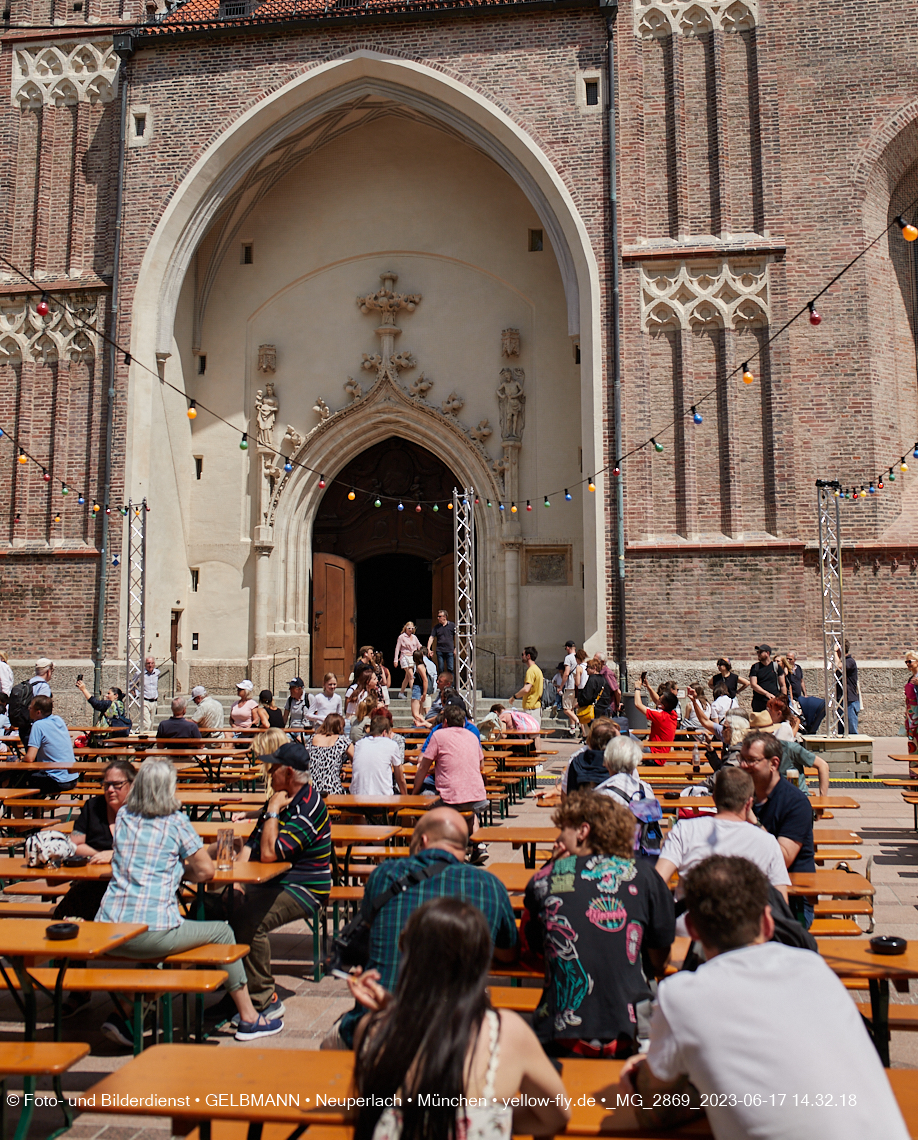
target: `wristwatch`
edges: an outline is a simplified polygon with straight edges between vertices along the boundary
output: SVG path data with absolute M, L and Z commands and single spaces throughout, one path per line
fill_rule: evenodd
M 278 819 L 280 814 L 276 812 L 266 812 L 264 819 Z

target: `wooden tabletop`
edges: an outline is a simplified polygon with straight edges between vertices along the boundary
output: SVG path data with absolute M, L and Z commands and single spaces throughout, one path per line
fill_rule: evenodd
M 100 762 L 87 762 L 83 761 L 78 763 L 10 761 L 0 759 L 0 777 L 6 772 L 32 771 L 39 773 L 43 771 L 58 770 L 65 770 L 72 774 L 101 774 L 108 765 Z
M 843 829 L 814 829 L 813 835 L 814 843 L 817 847 L 821 845 L 856 846 L 860 845 L 864 842 L 858 833 Z
M 347 1115 L 344 1107 L 315 1108 L 317 1093 L 341 1099 L 351 1095 L 354 1054 L 350 1051 L 314 1051 L 226 1046 L 218 1049 L 204 1044 L 153 1045 L 88 1090 L 85 1096 L 95 1096 L 95 1111 L 124 1114 L 126 1108 L 104 1103 L 108 1093 L 110 1102 L 124 1096 L 158 1100 L 166 1089 L 168 1097 L 188 1101 L 187 1105 L 164 1107 L 142 1103 L 129 1107 L 131 1115 L 171 1116 L 175 1120 L 189 1121 L 209 1119 L 297 1123 L 343 1124 Z M 268 1099 L 264 1094 L 270 1091 L 276 1104 L 244 1105 L 248 1094 L 260 1094 L 257 1099 Z
M 251 793 L 215 791 L 211 792 L 203 791 L 186 790 L 180 786 L 176 789 L 176 796 L 184 806 L 239 805 L 239 810 L 262 806 L 266 798 L 264 794 L 256 793 Z
M 475 836 L 477 842 L 488 843 L 508 842 L 513 843 L 540 843 L 553 844 L 558 836 L 558 829 L 554 827 L 524 826 L 495 826 L 479 829 Z
M 73 881 L 107 881 L 111 876 L 111 863 L 90 863 L 80 867 L 31 867 L 20 857 L 0 858 L 0 879 L 19 880 L 46 880 L 50 882 Z M 260 883 L 274 878 L 290 868 L 291 864 L 279 861 L 271 863 L 251 862 L 234 862 L 232 870 L 216 870 L 212 882 Z M 0 956 L 5 952 L 0 947 Z
M 396 810 L 406 808 L 430 808 L 436 801 L 435 797 L 419 795 L 362 796 L 346 795 L 330 795 L 324 798 L 327 807 L 358 810 Z
M 623 1118 L 623 1113 L 614 1109 L 619 1075 L 623 1061 L 571 1058 L 562 1060 L 562 1079 L 567 1095 L 571 1100 L 571 1119 L 563 1135 L 574 1136 L 610 1136 L 622 1140 L 676 1140 L 680 1137 L 711 1136 L 710 1126 L 704 1118 L 675 1130 L 638 1131 L 630 1118 Z M 887 1069 L 886 1074 L 911 1136 L 918 1137 L 918 1069 Z M 616 1116 L 623 1122 L 617 1125 Z M 587 1099 L 595 1101 L 591 1106 Z
M 489 863 L 485 869 L 496 877 L 506 888 L 510 892 L 524 892 L 535 871 L 517 863 Z
M 918 940 L 909 940 L 904 953 L 897 955 L 878 955 L 871 950 L 869 939 L 816 939 L 820 954 L 833 971 L 841 977 L 880 978 L 907 978 L 918 977 Z
M 145 924 L 109 923 L 79 923 L 77 935 L 65 941 L 51 941 L 46 938 L 45 932 L 49 923 L 45 920 L 5 918 L 0 924 L 0 956 L 19 956 L 31 959 L 62 958 L 88 960 L 110 952 L 148 929 Z
M 806 897 L 814 897 L 820 895 L 828 895 L 838 897 L 872 897 L 876 891 L 874 887 L 862 874 L 833 870 L 819 870 L 812 872 L 790 872 L 791 885 L 789 894 Z
M 331 823 L 331 837 L 333 842 L 344 843 L 382 843 L 398 835 L 402 829 L 398 827 L 390 826 L 353 825 Z

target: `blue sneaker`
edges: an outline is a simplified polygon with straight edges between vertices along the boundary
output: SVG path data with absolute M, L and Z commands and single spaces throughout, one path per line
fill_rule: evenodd
M 264 1014 L 260 1014 L 255 1022 L 240 1022 L 235 1035 L 235 1041 L 249 1041 L 278 1034 L 283 1031 L 284 1025 L 282 1019 L 267 1019 Z
M 270 1020 L 277 1019 L 283 1017 L 286 1011 L 284 1004 L 275 992 L 272 996 L 268 1006 L 258 1012 L 262 1015 Z M 241 1019 L 238 1010 L 230 1020 L 232 1026 L 239 1027 Z

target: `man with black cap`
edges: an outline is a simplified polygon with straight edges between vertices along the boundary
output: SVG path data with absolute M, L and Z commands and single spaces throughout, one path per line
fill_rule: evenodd
M 256 1009 L 270 1018 L 282 1017 L 285 1008 L 276 993 L 272 972 L 269 932 L 323 908 L 331 887 L 331 839 L 329 818 L 323 800 L 309 780 L 309 755 L 300 743 L 288 742 L 261 759 L 270 766 L 272 793 L 237 861 L 242 862 L 290 862 L 291 868 L 265 884 L 234 885 L 245 897 L 237 897 L 229 919 L 238 942 L 251 946 L 244 961 L 250 996 Z
M 750 668 L 749 683 L 753 690 L 752 705 L 752 712 L 764 711 L 767 707 L 768 701 L 774 697 L 786 698 L 786 683 L 783 671 L 778 670 L 776 663 L 772 661 L 772 647 L 767 644 L 755 645 L 755 650 L 758 655 L 758 661 Z

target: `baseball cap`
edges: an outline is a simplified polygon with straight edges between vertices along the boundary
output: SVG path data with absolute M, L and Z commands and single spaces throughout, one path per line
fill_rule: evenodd
M 459 693 L 453 690 L 449 690 L 442 703 L 443 708 L 453 705 L 458 705 L 467 713 L 468 709 L 466 703 Z
M 53 665 L 53 662 L 49 659 L 45 657 L 40 657 L 36 662 L 35 666 L 37 670 L 44 669 L 49 667 Z
M 288 687 L 305 687 L 303 679 L 298 677 L 296 677 L 288 682 Z
M 773 651 L 771 646 L 767 644 L 761 644 L 754 647 L 757 653 L 763 651 L 771 654 Z
M 287 742 L 279 747 L 274 753 L 262 756 L 261 760 L 270 765 L 281 765 L 302 771 L 308 771 L 310 766 L 309 761 L 309 753 L 304 746 L 296 742 Z
M 566 648 L 576 648 L 576 642 L 569 640 L 564 643 Z
M 191 693 L 191 697 L 202 697 L 207 695 L 207 689 L 203 686 L 199 685 L 192 688 Z
M 248 679 L 245 679 L 236 684 L 237 690 L 241 689 L 249 691 L 252 691 L 254 687 L 252 681 Z

